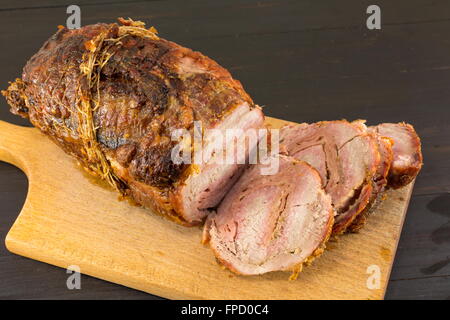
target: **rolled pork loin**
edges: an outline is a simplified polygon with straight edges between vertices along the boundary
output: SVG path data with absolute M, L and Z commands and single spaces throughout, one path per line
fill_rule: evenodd
M 293 271 L 293 277 L 300 271 L 303 264 L 308 263 L 315 257 L 322 253 L 326 242 L 329 237 L 334 217 L 334 210 L 331 203 L 331 197 L 324 192 L 320 175 L 317 170 L 306 163 L 287 156 L 272 156 L 271 161 L 279 161 L 279 169 L 274 175 L 261 175 L 262 163 L 248 167 L 218 207 L 217 213 L 209 216 L 206 221 L 203 236 L 204 243 L 209 243 L 218 261 L 237 274 L 248 275 L 256 275 L 279 270 Z
M 200 122 L 203 132 L 213 129 L 224 132 L 228 129 L 258 129 L 264 127 L 264 114 L 244 90 L 240 82 L 232 78 L 229 72 L 208 57 L 157 36 L 154 29 L 146 29 L 142 22 L 119 19 L 119 23 L 87 25 L 79 29 L 60 28 L 25 65 L 21 79 L 17 79 L 3 93 L 13 113 L 29 119 L 32 124 L 52 139 L 67 153 L 74 157 L 90 173 L 107 180 L 124 195 L 132 198 L 138 203 L 185 225 L 200 225 L 211 208 L 216 206 L 236 180 L 243 169 L 242 163 L 217 165 L 214 161 L 197 163 L 173 163 L 172 151 L 178 142 L 172 140 L 172 133 L 176 130 L 186 130 L 192 134 L 196 122 Z M 217 149 L 217 141 L 205 135 L 203 149 L 208 151 Z

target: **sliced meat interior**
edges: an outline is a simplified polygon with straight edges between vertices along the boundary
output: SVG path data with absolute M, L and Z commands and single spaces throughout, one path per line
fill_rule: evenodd
M 388 186 L 392 188 L 399 188 L 407 185 L 416 177 L 422 166 L 423 160 L 421 149 L 421 142 L 419 137 L 411 124 L 401 123 L 384 123 L 370 128 L 381 136 L 390 138 L 393 142 L 393 160 L 389 171 L 388 182 Z
M 261 175 L 262 164 L 252 165 L 248 167 L 219 206 L 216 214 L 208 216 L 204 229 L 204 242 L 208 243 L 221 263 L 236 273 L 244 275 L 255 275 L 278 270 L 289 270 L 297 272 L 301 269 L 302 264 L 311 260 L 322 252 L 331 231 L 334 213 L 330 197 L 323 191 L 321 177 L 316 170 L 306 163 L 287 156 L 279 156 L 279 169 L 275 175 Z M 270 161 L 276 161 L 274 156 Z
M 367 206 L 370 201 L 374 186 L 373 180 L 380 164 L 380 154 L 377 139 L 367 131 L 366 127 L 362 121 L 350 122 L 343 120 L 338 121 L 327 121 L 310 124 L 294 124 L 283 127 L 280 132 L 280 142 L 290 156 L 305 161 L 318 170 L 322 179 L 322 184 L 326 192 L 331 196 L 332 202 L 337 213 L 333 229 L 334 234 L 342 233 Z
M 204 157 L 210 156 L 205 163 L 196 165 L 196 170 L 192 173 L 183 181 L 177 184 L 171 196 L 175 208 L 186 220 L 190 221 L 201 222 L 208 213 L 210 209 L 216 207 L 233 184 L 234 184 L 244 168 L 243 163 L 247 162 L 249 154 L 257 145 L 258 139 L 248 139 L 245 145 L 246 149 L 242 150 L 230 143 L 232 139 L 227 139 L 227 129 L 241 129 L 243 133 L 263 127 L 264 117 L 260 108 L 251 108 L 246 104 L 239 107 L 218 123 L 216 129 L 224 139 L 216 139 L 205 136 L 203 149 Z M 235 149 L 230 151 L 235 155 L 235 163 L 227 163 L 225 157 L 229 147 L 233 145 Z M 244 157 L 239 160 L 238 157 Z

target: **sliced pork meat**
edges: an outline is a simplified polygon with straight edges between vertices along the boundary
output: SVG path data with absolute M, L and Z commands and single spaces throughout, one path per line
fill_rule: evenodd
M 377 140 L 381 159 L 380 158 L 380 163 L 373 178 L 372 185 L 372 193 L 368 204 L 364 210 L 359 214 L 348 228 L 348 231 L 355 232 L 359 231 L 363 227 L 371 213 L 376 209 L 383 198 L 384 192 L 388 182 L 388 174 L 393 158 L 392 144 L 393 145 L 392 139 L 378 135 L 376 132 L 372 132 Z
M 259 164 L 250 166 L 245 171 L 217 209 L 217 213 L 209 216 L 204 228 L 204 242 L 209 244 L 220 263 L 236 273 L 244 275 L 256 275 L 281 270 L 300 271 L 302 264 L 309 262 L 323 251 L 324 246 L 330 234 L 333 221 L 334 212 L 331 202 L 331 198 L 324 191 L 319 173 L 306 163 L 287 156 L 279 156 L 279 169 L 275 175 L 261 175 L 261 169 L 265 165 Z M 270 161 L 276 161 L 274 155 Z
M 322 180 L 322 184 L 326 192 L 331 196 L 332 202 L 337 214 L 333 228 L 333 234 L 342 233 L 369 204 L 373 194 L 374 181 L 381 159 L 377 140 L 374 135 L 368 132 L 366 127 L 362 121 L 350 122 L 343 120 L 338 121 L 327 121 L 310 124 L 289 125 L 282 128 L 280 134 L 280 142 L 291 157 L 305 161 L 318 170 Z
M 249 154 L 257 145 L 259 138 L 254 136 L 257 139 L 246 139 L 246 143 L 243 144 L 244 148 L 239 149 L 233 136 L 227 133 L 227 129 L 239 130 L 243 136 L 252 137 L 251 131 L 262 127 L 264 122 L 264 116 L 259 108 L 250 109 L 249 105 L 245 105 L 245 108 L 240 107 L 219 123 L 213 132 L 220 132 L 220 135 L 210 134 L 204 133 L 204 143 L 203 153 L 208 162 L 196 165 L 196 172 L 194 172 L 180 183 L 171 195 L 175 210 L 183 214 L 190 214 L 187 218 L 193 221 L 201 221 L 209 211 L 208 210 L 216 206 L 241 174 L 244 167 L 243 163 L 247 163 Z M 226 163 L 225 158 L 228 151 L 234 155 L 235 163 Z M 218 140 L 217 137 L 223 137 Z
M 11 107 L 11 112 L 29 119 L 33 125 L 49 136 L 69 154 L 75 157 L 91 173 L 101 178 L 107 179 L 110 184 L 139 203 L 186 225 L 200 224 L 210 208 L 217 205 L 242 171 L 243 164 L 218 165 L 201 163 L 174 163 L 171 153 L 178 143 L 172 139 L 173 132 L 178 129 L 193 132 L 196 121 L 200 122 L 202 130 L 214 129 L 225 130 L 229 128 L 246 130 L 263 127 L 264 117 L 260 108 L 254 104 L 239 82 L 233 79 L 229 72 L 204 55 L 158 37 L 154 28 L 146 29 L 143 23 L 130 20 L 119 19 L 120 24 L 95 24 L 72 30 L 62 28 L 46 42 L 24 67 L 22 78 L 15 81 L 3 93 Z M 217 142 L 206 137 L 204 149 L 211 150 Z
M 421 142 L 419 137 L 414 129 L 411 125 L 404 123 L 384 123 L 370 128 L 381 136 L 390 138 L 393 142 L 393 160 L 389 171 L 388 182 L 388 186 L 395 189 L 405 186 L 411 182 L 418 174 L 422 166 L 423 159 L 421 149 Z

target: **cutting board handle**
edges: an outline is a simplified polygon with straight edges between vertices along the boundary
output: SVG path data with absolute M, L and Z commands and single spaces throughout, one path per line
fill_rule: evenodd
M 39 146 L 33 145 L 33 137 L 36 133 L 34 128 L 19 126 L 0 120 L 0 160 L 15 165 L 27 173 L 26 159 L 33 153 L 35 154 L 37 150 L 35 148 Z

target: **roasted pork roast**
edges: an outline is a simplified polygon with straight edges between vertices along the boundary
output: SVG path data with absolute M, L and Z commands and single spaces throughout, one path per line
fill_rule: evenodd
M 205 222 L 202 241 L 209 244 L 219 262 L 238 274 L 255 275 L 280 270 L 292 270 L 295 276 L 304 264 L 321 254 L 330 235 L 359 230 L 387 187 L 396 188 L 410 183 L 421 169 L 422 161 L 420 140 L 411 125 L 385 123 L 368 129 L 363 121 L 330 121 L 287 125 L 279 131 L 281 154 L 259 155 L 254 159 L 264 160 L 254 164 L 249 158 L 262 143 L 261 136 L 245 141 L 244 148 L 238 149 L 233 142 L 256 130 L 266 137 L 276 137 L 274 132 L 267 133 L 261 108 L 255 105 L 240 83 L 232 78 L 229 72 L 204 55 L 158 37 L 155 28 L 146 29 L 144 23 L 120 18 L 119 23 L 90 25 L 74 30 L 61 27 L 25 65 L 22 76 L 3 91 L 13 113 L 29 119 L 32 124 L 55 141 L 67 153 L 74 157 L 90 173 L 106 180 L 125 197 L 187 226 L 197 225 Z M 232 141 L 234 162 L 220 162 L 219 157 L 227 153 Z M 197 161 L 196 142 L 189 139 L 197 134 L 201 136 L 201 160 Z M 190 161 L 174 161 L 174 150 L 184 151 Z M 269 175 L 261 173 L 275 162 L 278 170 Z M 228 139 L 227 129 L 240 130 L 238 134 Z M 275 150 L 275 144 L 269 144 L 270 151 Z

